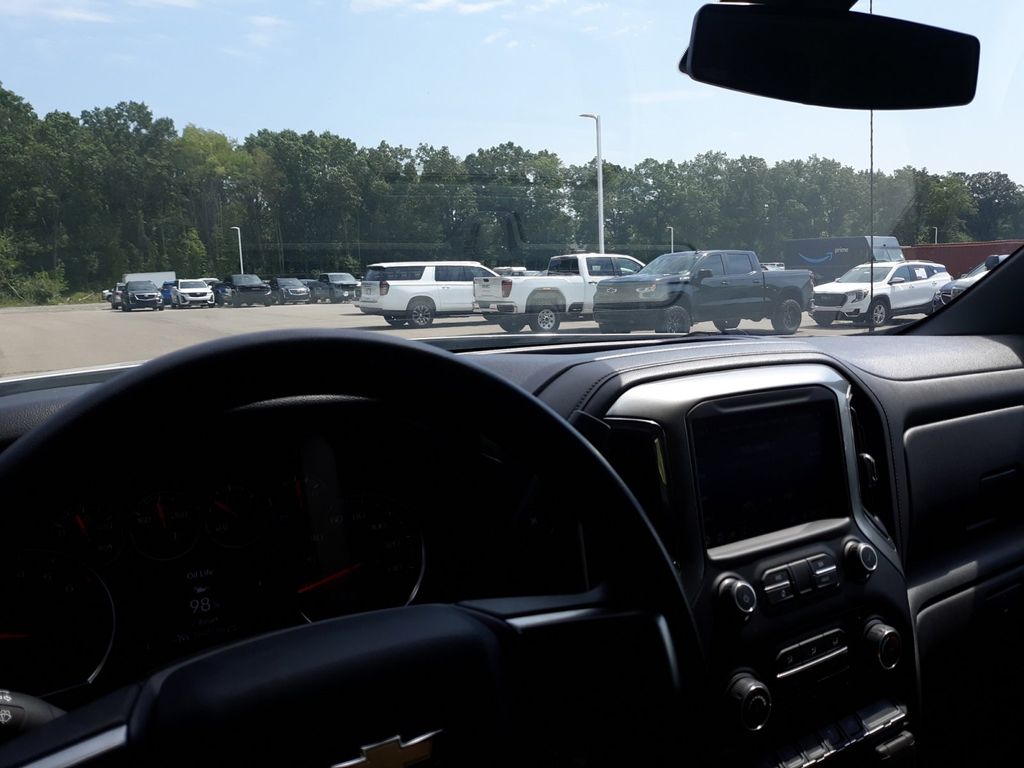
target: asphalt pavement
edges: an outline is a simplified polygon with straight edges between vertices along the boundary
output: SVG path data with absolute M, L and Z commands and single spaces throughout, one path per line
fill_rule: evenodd
M 108 303 L 88 305 L 0 309 L 0 377 L 146 360 L 196 343 L 235 334 L 285 328 L 336 328 L 369 330 L 411 338 L 503 333 L 499 327 L 476 316 L 438 319 L 429 329 L 391 328 L 382 318 L 364 315 L 352 304 L 330 304 L 244 307 L 123 312 L 110 310 Z M 862 333 L 863 329 L 842 321 L 820 329 L 805 313 L 804 322 L 797 335 L 838 335 Z M 560 332 L 599 334 L 596 324 L 590 321 L 564 322 Z M 737 332 L 772 333 L 770 321 L 755 323 L 744 321 Z M 694 325 L 694 331 L 716 332 L 711 322 Z

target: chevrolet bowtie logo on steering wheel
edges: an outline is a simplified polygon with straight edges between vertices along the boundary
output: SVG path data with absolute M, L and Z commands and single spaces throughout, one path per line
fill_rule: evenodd
M 429 759 L 433 751 L 433 740 L 441 731 L 435 731 L 423 735 L 408 742 L 403 742 L 399 736 L 374 744 L 361 747 L 362 756 L 358 758 L 333 765 L 331 768 L 405 768 Z

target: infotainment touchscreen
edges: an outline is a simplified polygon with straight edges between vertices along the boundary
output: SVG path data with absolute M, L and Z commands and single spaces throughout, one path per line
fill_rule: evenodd
M 818 519 L 837 518 L 850 515 L 850 498 L 837 402 L 831 392 L 823 388 L 811 387 L 770 397 L 763 395 L 726 398 L 697 405 L 688 416 L 692 449 L 706 546 L 710 548 Z

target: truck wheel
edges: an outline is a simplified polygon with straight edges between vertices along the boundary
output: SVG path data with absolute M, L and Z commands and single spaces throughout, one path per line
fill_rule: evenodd
M 777 309 L 775 314 L 772 319 L 772 326 L 777 333 L 785 335 L 792 335 L 798 330 L 801 324 L 802 316 L 802 309 L 799 303 L 795 300 L 790 298 L 782 301 Z
M 889 309 L 886 303 L 879 299 L 875 299 L 868 308 L 867 315 L 868 322 L 871 326 L 876 327 L 882 326 L 889 318 Z
M 816 324 L 821 327 L 829 327 L 837 318 L 837 313 L 816 313 L 811 316 Z
M 501 318 L 496 320 L 497 324 L 506 332 L 511 333 L 520 333 L 526 325 L 526 321 L 519 317 L 515 318 Z
M 714 326 L 721 332 L 725 332 L 729 330 L 736 329 L 740 325 L 741 319 L 735 317 L 734 319 L 718 320 L 713 321 Z
M 689 333 L 692 323 L 690 314 L 685 307 L 677 306 L 673 306 L 666 309 L 663 313 L 659 323 L 654 330 L 659 333 L 670 333 L 685 334 Z
M 561 319 L 560 315 L 553 306 L 545 306 L 538 309 L 536 313 L 530 316 L 529 323 L 531 330 L 537 333 L 553 333 L 557 331 L 560 326 Z
M 390 326 L 395 327 L 405 327 L 407 320 L 403 317 L 398 317 L 390 315 L 385 315 L 384 319 Z
M 434 318 L 434 308 L 433 304 L 423 299 L 416 299 L 408 306 L 409 322 L 410 325 L 417 328 L 427 328 L 432 325 Z

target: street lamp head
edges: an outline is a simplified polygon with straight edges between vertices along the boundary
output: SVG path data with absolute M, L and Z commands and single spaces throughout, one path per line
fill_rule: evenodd
M 579 116 L 583 118 L 588 118 L 597 120 L 599 117 L 599 115 L 595 113 L 583 113 L 579 115 Z
M 241 231 L 239 226 L 233 226 L 229 229 Z

